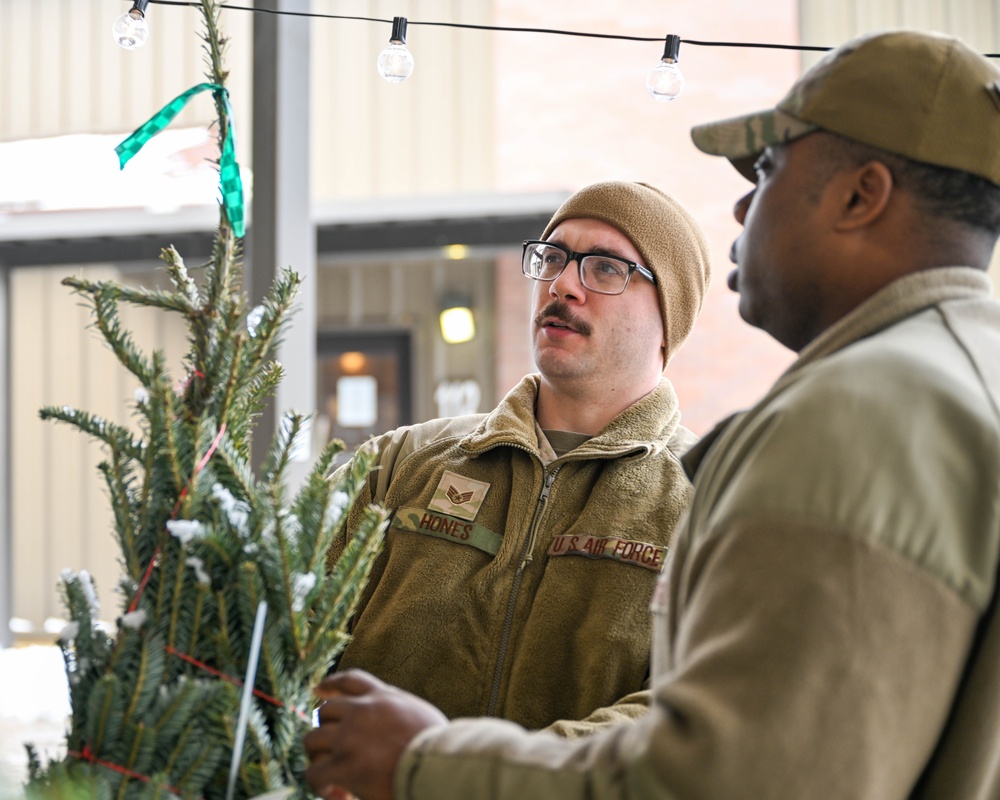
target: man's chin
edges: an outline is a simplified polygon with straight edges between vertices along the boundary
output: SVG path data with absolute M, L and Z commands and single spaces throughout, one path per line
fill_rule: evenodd
M 539 371 L 548 378 L 576 378 L 586 369 L 581 363 L 579 358 L 568 353 L 554 348 L 543 348 L 540 352 L 536 350 L 534 357 L 535 364 Z

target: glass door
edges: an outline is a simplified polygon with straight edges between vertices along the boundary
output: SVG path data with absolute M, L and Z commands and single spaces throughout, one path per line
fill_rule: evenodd
M 412 421 L 411 341 L 409 331 L 368 332 L 346 331 L 342 332 L 320 332 L 318 339 L 317 365 L 318 373 L 317 426 L 325 430 L 325 439 L 338 438 L 345 442 L 347 449 L 337 462 L 342 464 L 356 448 L 368 439 Z

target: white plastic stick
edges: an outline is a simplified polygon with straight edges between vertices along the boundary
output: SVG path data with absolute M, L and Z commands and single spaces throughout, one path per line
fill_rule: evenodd
M 267 601 L 261 600 L 258 606 L 253 632 L 238 720 L 227 788 L 226 800 L 233 800 L 234 792 L 243 750 L 258 663 L 267 611 Z

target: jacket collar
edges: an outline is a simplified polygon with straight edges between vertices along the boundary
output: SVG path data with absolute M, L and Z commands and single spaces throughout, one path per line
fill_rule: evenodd
M 984 271 L 969 267 L 941 267 L 920 271 L 897 279 L 869 298 L 822 333 L 801 351 L 798 359 L 783 373 L 788 376 L 809 364 L 890 326 L 925 309 L 947 301 L 982 296 L 990 296 L 992 283 Z
M 980 270 L 968 267 L 942 267 L 911 274 L 893 282 L 872 296 L 821 334 L 801 351 L 798 358 L 782 375 L 755 407 L 766 404 L 773 393 L 795 379 L 801 369 L 929 307 L 951 300 L 991 295 L 991 282 L 987 274 Z M 692 482 L 712 446 L 730 426 L 748 412 L 737 412 L 722 420 L 681 458 L 685 471 Z
M 680 424 L 680 412 L 676 395 L 670 382 L 664 377 L 655 389 L 621 413 L 601 431 L 572 453 L 584 457 L 620 457 L 626 455 L 640 457 L 661 451 Z M 476 428 L 461 440 L 460 447 L 473 455 L 500 445 L 520 447 L 534 452 L 539 449 L 535 429 L 535 407 L 540 380 L 539 374 L 529 374 L 523 378 Z

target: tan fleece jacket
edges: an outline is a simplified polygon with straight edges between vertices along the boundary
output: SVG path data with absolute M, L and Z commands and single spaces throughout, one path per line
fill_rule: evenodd
M 887 287 L 815 340 L 757 406 L 731 420 L 684 458 L 696 471 L 694 496 L 657 589 L 652 711 L 643 720 L 570 743 L 495 721 L 462 721 L 423 733 L 411 745 L 395 774 L 397 798 L 409 800 L 584 800 L 755 800 L 813 798 L 832 800 L 991 800 L 1000 797 L 1000 616 L 997 609 L 997 572 L 1000 559 L 1000 309 L 984 273 L 966 268 L 940 268 L 909 276 Z
M 353 512 L 371 500 L 381 501 L 394 512 L 385 550 L 376 565 L 340 667 L 361 667 L 436 704 L 449 716 L 496 715 L 535 729 L 551 725 L 565 736 L 581 735 L 608 723 L 634 718 L 645 711 L 651 624 L 649 600 L 676 524 L 689 498 L 690 486 L 677 457 L 695 440 L 680 424 L 676 396 L 666 380 L 581 446 L 544 466 L 539 455 L 534 413 L 538 376 L 527 376 L 491 414 L 436 421 L 394 431 L 378 440 L 381 467 Z M 344 545 L 341 541 L 330 554 L 335 559 Z

